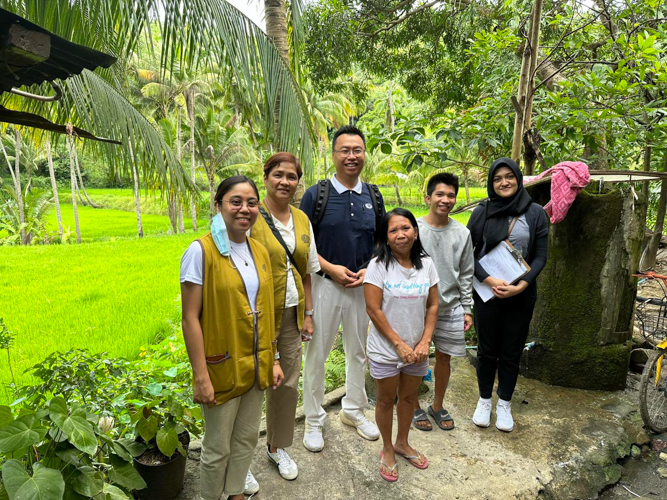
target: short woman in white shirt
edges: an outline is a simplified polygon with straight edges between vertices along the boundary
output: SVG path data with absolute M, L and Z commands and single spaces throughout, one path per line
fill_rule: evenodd
M 422 377 L 427 374 L 429 347 L 437 320 L 439 300 L 437 285 L 439 280 L 435 266 L 424 250 L 419 239 L 417 223 L 412 213 L 402 208 L 396 208 L 386 214 L 378 231 L 378 240 L 374 256 L 369 265 L 364 281 L 364 289 L 367 311 L 372 322 L 367 344 L 367 352 L 371 375 L 376 381 L 377 391 L 376 421 L 383 440 L 383 449 L 380 455 L 380 476 L 391 482 L 398 480 L 396 455 L 403 456 L 411 464 L 420 469 L 427 469 L 428 459 L 408 444 L 408 437 L 412 416 L 412 411 Z M 396 440 L 392 445 L 393 405 L 398 392 L 397 417 L 398 428 Z
M 259 207 L 260 215 L 250 234 L 267 248 L 271 259 L 274 287 L 274 297 L 277 346 L 279 362 L 285 377 L 280 389 L 267 392 L 266 398 L 267 456 L 284 479 L 295 480 L 299 469 L 285 449 L 293 445 L 294 423 L 299 394 L 302 342 L 310 340 L 313 334 L 313 307 L 311 291 L 311 275 L 320 269 L 313 231 L 307 215 L 297 208 L 290 206 L 290 201 L 295 194 L 302 171 L 299 161 L 292 153 L 280 152 L 273 155 L 265 162 L 263 179 L 266 189 L 266 196 Z M 260 488 L 249 472 L 245 493 L 251 494 Z

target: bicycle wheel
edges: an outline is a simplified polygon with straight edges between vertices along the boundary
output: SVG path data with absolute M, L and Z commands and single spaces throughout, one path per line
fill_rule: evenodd
M 665 350 L 655 350 L 649 357 L 646 363 L 642 376 L 640 386 L 640 411 L 644 422 L 649 429 L 656 433 L 662 433 L 667 431 L 667 359 Z M 658 377 L 655 375 L 660 367 L 660 373 Z

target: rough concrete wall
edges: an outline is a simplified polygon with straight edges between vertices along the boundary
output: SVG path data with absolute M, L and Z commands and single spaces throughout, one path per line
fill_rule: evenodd
M 522 374 L 549 384 L 586 389 L 615 390 L 624 388 L 631 347 L 632 316 L 636 285 L 631 275 L 636 269 L 640 254 L 641 234 L 636 203 L 633 210 L 633 198 L 626 190 L 606 190 L 598 195 L 596 186 L 578 195 L 564 222 L 550 227 L 548 263 L 538 279 L 538 297 L 529 337 L 537 346 L 524 354 L 522 361 Z M 532 193 L 535 200 L 543 204 L 548 200 L 548 186 L 541 186 Z

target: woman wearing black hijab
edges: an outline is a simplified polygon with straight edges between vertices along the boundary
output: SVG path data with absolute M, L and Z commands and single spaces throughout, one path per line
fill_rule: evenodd
M 516 162 L 508 158 L 499 158 L 490 167 L 487 184 L 488 201 L 482 203 L 473 211 L 467 226 L 471 233 L 475 260 L 475 278 L 491 287 L 495 297 L 486 303 L 474 292 L 474 322 L 478 340 L 477 363 L 477 374 L 480 397 L 472 421 L 482 428 L 490 425 L 492 391 L 497 370 L 498 374 L 498 403 L 496 407 L 496 428 L 509 433 L 515 428 L 509 404 L 517 382 L 520 358 L 526 341 L 537 295 L 535 280 L 547 262 L 548 224 L 546 215 L 541 206 L 533 201 L 523 187 L 523 176 Z M 532 270 L 513 285 L 489 275 L 479 263 L 479 259 L 508 237 L 514 247 L 519 249 Z

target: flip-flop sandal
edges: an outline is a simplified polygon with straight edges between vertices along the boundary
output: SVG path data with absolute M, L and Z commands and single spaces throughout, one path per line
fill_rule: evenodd
M 448 411 L 444 408 L 437 412 L 434 411 L 429 404 L 428 413 L 433 417 L 435 422 L 441 430 L 449 431 L 455 428 L 454 419 L 450 415 Z M 443 425 L 443 422 L 452 422 L 452 426 L 448 427 Z
M 413 426 L 417 429 L 423 431 L 432 431 L 432 426 L 427 428 L 416 425 L 416 422 L 421 422 L 425 421 L 431 423 L 426 413 L 423 409 L 419 409 L 414 411 L 412 422 Z
M 398 475 L 394 476 L 386 473 L 382 471 L 382 465 L 391 472 L 393 472 L 398 467 L 398 461 L 391 467 L 387 465 L 387 464 L 383 462 L 383 453 L 381 450 L 380 455 L 380 474 L 382 478 L 389 482 L 396 482 L 398 478 Z
M 401 453 L 395 450 L 395 454 L 399 455 L 406 459 L 410 464 L 419 469 L 423 470 L 427 468 L 429 464 L 428 459 L 422 454 L 418 450 L 416 456 L 409 456 Z M 420 464 L 420 462 L 423 458 L 423 463 Z

